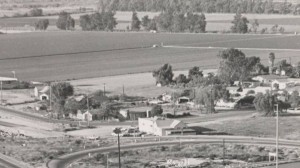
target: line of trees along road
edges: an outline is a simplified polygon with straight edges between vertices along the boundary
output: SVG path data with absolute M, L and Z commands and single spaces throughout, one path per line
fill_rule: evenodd
M 141 11 L 154 11 L 156 12 L 161 11 L 165 11 L 169 9 L 173 9 L 177 11 L 186 12 L 193 12 L 216 13 L 235 13 L 239 12 L 244 13 L 268 13 L 266 14 L 275 13 L 286 14 L 291 13 L 296 14 L 300 14 L 300 4 L 295 5 L 287 1 L 280 3 L 276 3 L 271 0 L 99 0 L 98 7 L 99 10 L 107 9 L 111 10 L 128 11 L 134 11 L 132 10 Z

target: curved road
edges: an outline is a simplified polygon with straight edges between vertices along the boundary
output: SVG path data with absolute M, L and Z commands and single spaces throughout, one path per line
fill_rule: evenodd
M 24 167 L 20 167 L 16 165 L 15 164 L 5 160 L 5 159 L 0 158 L 0 164 L 1 162 L 0 167 L 1 168 L 1 163 L 4 167 L 5 165 L 5 168 L 22 168 Z
M 186 139 L 181 141 L 167 141 L 148 143 L 143 143 L 131 145 L 125 145 L 121 146 L 121 150 L 137 148 L 150 147 L 160 145 L 172 145 L 181 143 L 182 144 L 190 144 L 197 143 L 197 144 L 201 143 L 205 144 L 210 143 L 210 144 L 215 143 L 222 143 L 222 142 L 224 138 L 226 143 L 237 143 L 246 144 L 269 145 L 275 145 L 275 143 L 274 139 L 260 138 L 238 137 L 220 136 L 216 137 L 204 136 L 198 137 L 200 136 L 190 136 L 191 141 Z M 82 151 L 77 152 L 65 155 L 49 161 L 46 166 L 49 168 L 63 168 L 74 162 L 79 159 L 87 156 L 89 153 L 93 154 L 98 153 L 109 152 L 117 150 L 116 146 L 113 147 L 99 148 Z M 280 140 L 280 146 L 293 147 L 295 147 L 300 148 L 300 143 L 297 141 Z M 298 163 L 298 167 L 300 167 L 300 164 Z M 198 138 L 196 139 L 191 139 L 193 138 Z

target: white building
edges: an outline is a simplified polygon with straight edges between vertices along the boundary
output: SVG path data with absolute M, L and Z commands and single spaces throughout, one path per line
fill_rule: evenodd
M 50 87 L 48 86 L 44 86 L 42 87 L 35 87 L 34 90 L 34 96 L 40 100 L 49 100 L 50 96 Z
M 270 75 L 261 75 L 251 78 L 254 80 L 258 81 L 262 83 L 270 84 L 271 83 L 275 80 L 280 79 L 286 79 L 289 77 L 285 76 L 281 76 L 272 74 Z
M 146 133 L 155 135 L 160 136 L 177 135 L 175 134 L 180 135 L 184 134 L 184 135 L 188 134 L 191 135 L 195 135 L 196 133 L 194 130 L 190 129 L 188 129 L 186 124 L 184 122 L 177 120 L 166 119 L 162 118 L 154 117 L 152 118 L 140 118 L 138 119 L 139 129 L 142 132 L 146 132 Z

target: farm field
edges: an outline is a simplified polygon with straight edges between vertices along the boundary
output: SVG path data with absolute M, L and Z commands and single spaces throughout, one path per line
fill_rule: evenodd
M 233 35 L 211 34 L 178 34 L 160 33 L 156 34 L 146 33 L 116 33 L 94 32 L 49 32 L 45 33 L 30 33 L 3 35 L 0 36 L 0 76 L 12 76 L 11 71 L 16 71 L 17 77 L 24 80 L 36 80 L 41 81 L 86 78 L 145 72 L 149 72 L 165 63 L 170 63 L 176 69 L 187 69 L 193 66 L 199 66 L 203 68 L 210 68 L 217 67 L 219 61 L 216 55 L 221 48 L 209 48 L 212 47 L 240 47 L 249 56 L 260 56 L 263 62 L 267 62 L 269 52 L 275 52 L 277 60 L 291 58 L 293 63 L 299 61 L 300 36 L 274 35 Z M 152 48 L 152 44 L 159 44 L 164 42 L 164 45 L 173 45 L 196 48 L 169 48 L 165 47 L 159 48 Z M 290 49 L 288 50 L 277 50 L 279 49 Z
M 290 32 L 299 31 L 300 27 L 300 16 L 290 15 L 278 15 L 274 14 L 270 15 L 264 14 L 244 14 L 248 19 L 251 23 L 256 18 L 260 24 L 259 29 L 266 28 L 270 29 L 273 25 L 277 24 L 284 27 L 286 32 Z M 55 26 L 58 16 L 46 16 L 42 17 L 34 17 L 12 18 L 0 18 L 0 27 L 22 27 L 26 25 L 34 26 L 34 23 L 39 19 L 45 18 L 49 19 L 50 23 L 51 30 L 56 28 Z M 231 25 L 231 21 L 233 20 L 234 14 L 205 14 L 207 22 L 207 31 L 225 31 L 230 29 Z M 130 25 L 131 18 L 132 12 L 123 12 L 117 11 L 115 17 L 119 23 L 116 27 L 116 29 L 121 29 L 125 30 L 128 25 Z M 138 17 L 141 18 L 147 14 L 151 19 L 155 16 L 159 15 L 159 12 L 138 12 Z M 76 21 L 76 25 L 79 25 L 79 17 L 84 14 L 72 14 L 72 16 Z M 45 12 L 47 13 L 48 8 L 45 8 Z M 80 27 L 75 28 L 80 30 Z M 0 15 L 1 17 L 1 10 Z

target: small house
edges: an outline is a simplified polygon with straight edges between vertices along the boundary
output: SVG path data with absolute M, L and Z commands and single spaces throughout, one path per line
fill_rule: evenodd
M 139 129 L 142 132 L 146 132 L 146 133 L 155 135 L 160 136 L 179 135 L 194 135 L 196 134 L 195 130 L 191 129 L 189 129 L 185 123 L 179 120 L 174 120 L 156 117 L 152 117 L 154 118 L 140 118 L 138 119 Z
M 93 120 L 93 116 L 89 111 L 85 111 L 87 112 L 83 113 L 83 120 L 86 121 L 92 121 Z
M 185 104 L 189 102 L 190 102 L 190 98 L 186 97 L 179 97 L 177 100 L 176 104 Z
M 123 117 L 129 120 L 138 120 L 138 118 L 146 118 L 150 117 L 151 109 L 152 108 L 146 107 L 137 107 L 137 108 L 121 109 L 119 112 Z
M 36 86 L 34 89 L 34 96 L 40 100 L 49 100 L 50 98 L 50 87 L 48 86 L 40 86 L 42 87 Z
M 289 77 L 285 76 L 281 76 L 272 74 L 270 75 L 261 75 L 251 78 L 254 80 L 261 82 L 261 83 L 270 84 L 275 80 L 280 79 L 286 79 Z

